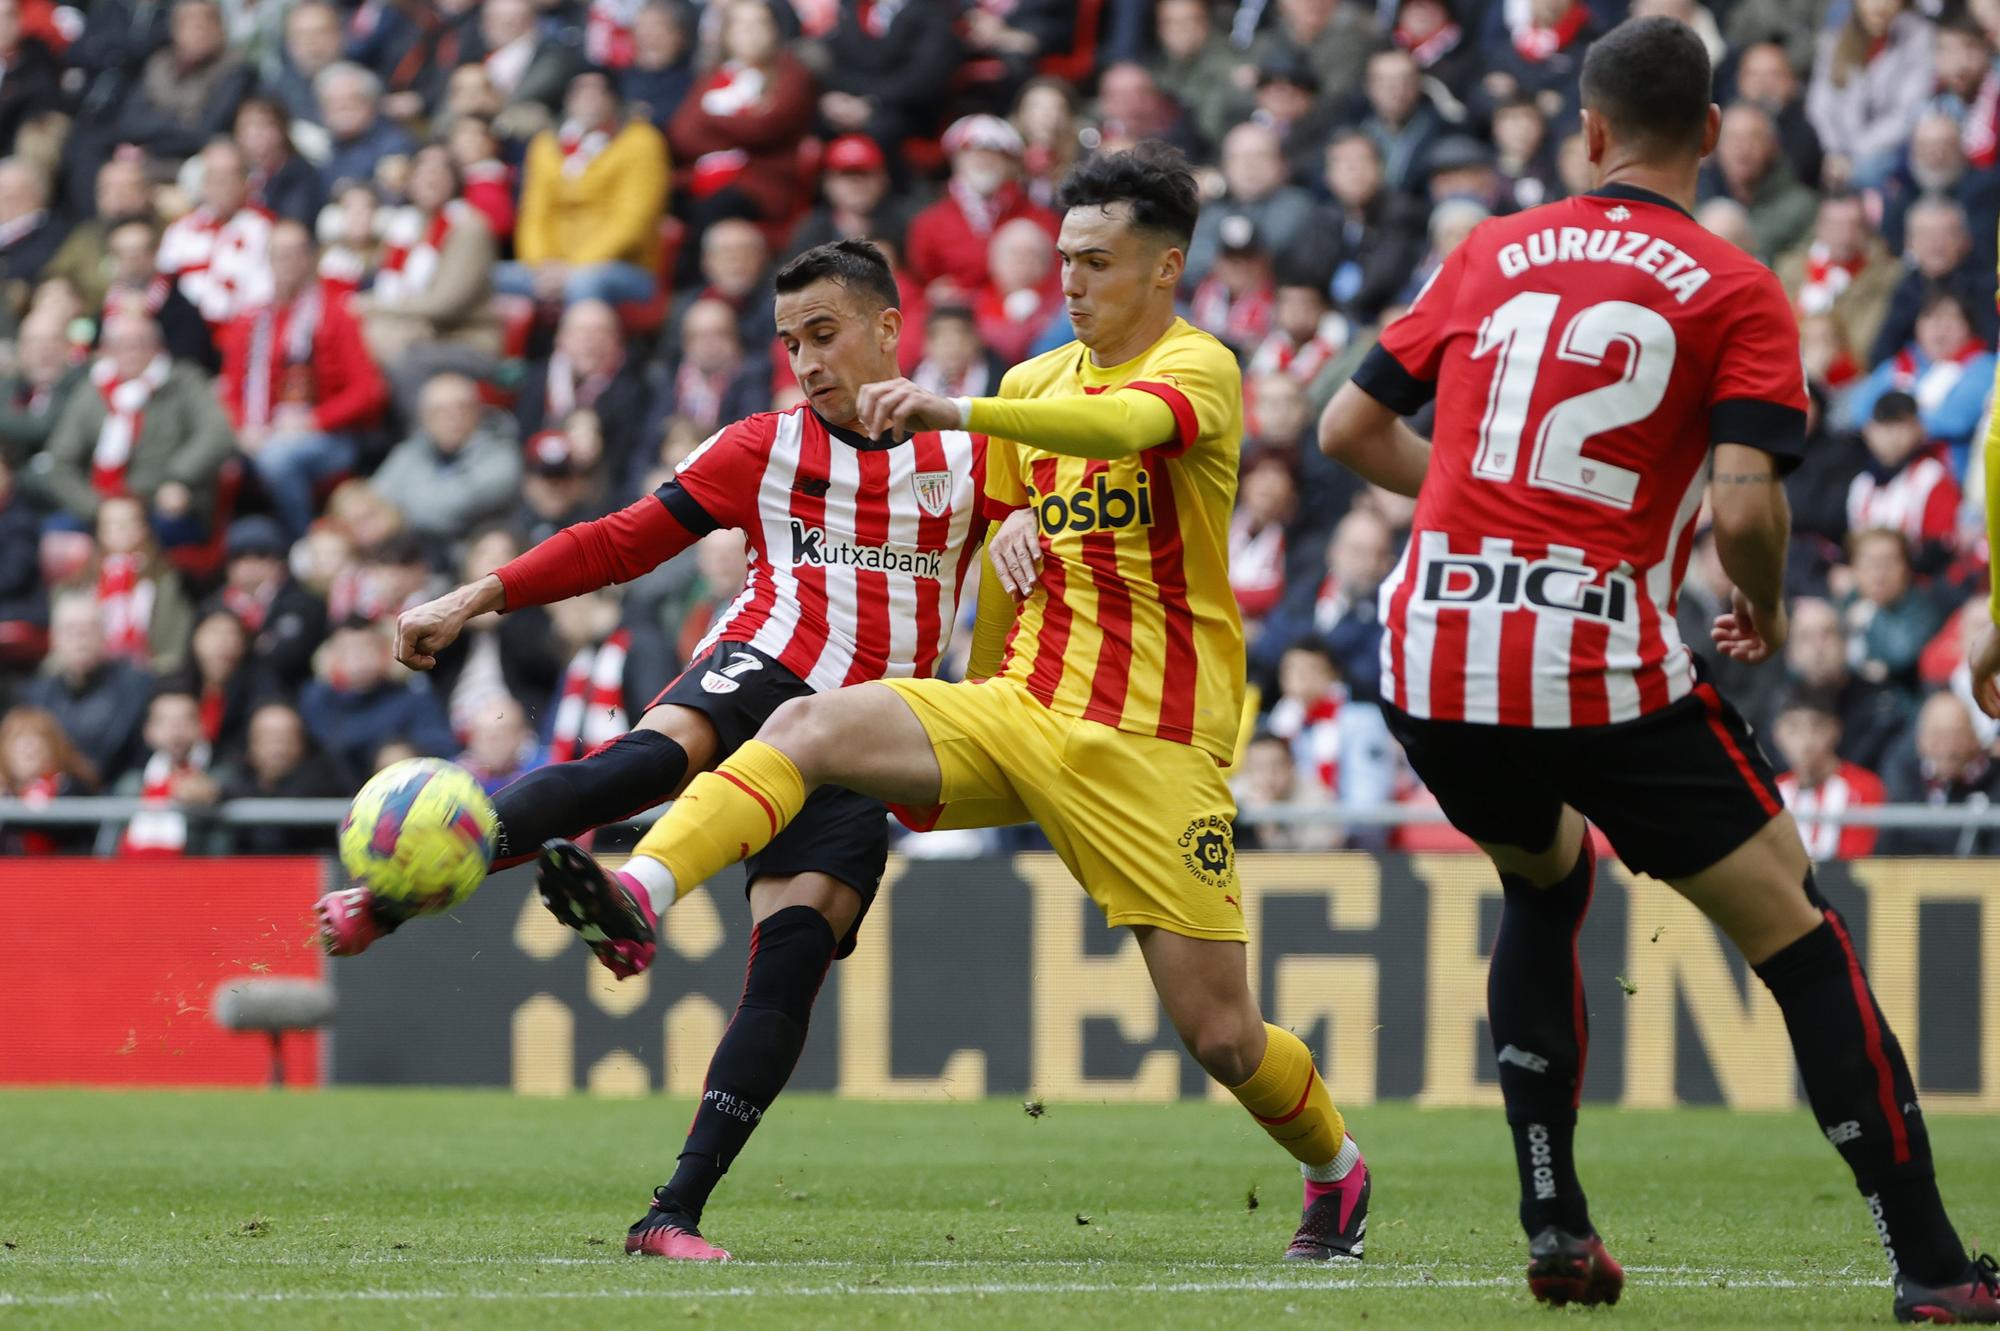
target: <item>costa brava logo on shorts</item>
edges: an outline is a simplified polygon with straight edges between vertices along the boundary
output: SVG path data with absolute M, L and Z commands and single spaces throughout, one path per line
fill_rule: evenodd
M 1233 860 L 1233 831 L 1229 820 L 1219 815 L 1209 815 L 1195 819 L 1180 836 L 1177 845 L 1185 868 L 1198 881 L 1219 891 L 1230 892 L 1236 887 Z

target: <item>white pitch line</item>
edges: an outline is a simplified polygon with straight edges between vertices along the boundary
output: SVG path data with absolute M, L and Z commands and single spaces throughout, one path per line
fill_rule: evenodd
M 472 1290 L 234 1291 L 186 1295 L 148 1295 L 154 1298 L 193 1303 L 439 1302 L 444 1301 L 518 1302 L 647 1299 L 774 1299 L 963 1297 L 973 1295 L 1177 1294 L 1270 1292 L 1509 1288 L 1519 1283 L 1518 1275 L 1471 1278 L 1411 1279 L 1255 1279 L 1134 1283 L 990 1282 L 926 1285 L 845 1284 L 783 1287 L 725 1286 L 704 1289 Z M 1884 1280 L 1848 1278 L 1799 1278 L 1769 1274 L 1762 1277 L 1665 1278 L 1642 1281 L 1632 1292 L 1661 1288 L 1788 1290 L 1887 1288 Z M 109 1295 L 0 1295 L 0 1306 L 67 1305 L 84 1300 L 117 1302 Z

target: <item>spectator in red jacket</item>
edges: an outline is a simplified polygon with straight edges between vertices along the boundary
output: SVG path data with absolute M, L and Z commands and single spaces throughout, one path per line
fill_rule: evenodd
M 798 143 L 811 129 L 815 114 L 815 81 L 810 71 L 783 47 L 775 17 L 765 3 L 737 3 L 722 18 L 721 61 L 682 101 L 666 130 L 674 161 L 685 174 L 689 222 L 698 229 L 721 217 L 752 217 L 771 222 L 788 221 L 806 201 L 806 182 L 800 181 Z
M 367 353 L 359 327 L 343 301 L 330 295 L 316 276 L 318 253 L 307 230 L 296 222 L 280 222 L 273 230 L 269 251 L 273 300 L 233 321 L 223 332 L 221 397 L 245 454 L 251 459 L 283 520 L 294 534 L 303 534 L 313 515 L 313 487 L 321 480 L 355 467 L 359 432 L 377 422 L 388 399 L 387 383 Z
M 1816 860 L 1861 858 L 1873 852 L 1878 832 L 1874 827 L 1843 825 L 1840 815 L 1849 807 L 1881 805 L 1886 797 L 1881 779 L 1867 769 L 1837 756 L 1842 734 L 1841 718 L 1829 701 L 1804 692 L 1788 699 L 1777 715 L 1772 737 L 1790 770 L 1777 782 L 1785 805 L 1797 820 L 1809 854 Z
M 1024 144 L 1019 134 L 1006 120 L 979 113 L 959 119 L 947 130 L 942 143 L 953 164 L 946 195 L 914 218 L 908 233 L 906 261 L 910 269 L 927 287 L 932 303 L 970 303 L 989 281 L 988 252 L 991 237 L 1003 224 L 1020 217 L 1033 219 L 1054 237 L 1061 223 L 1055 214 L 1034 204 L 1020 182 Z
M 1929 442 L 1916 400 L 1905 392 L 1893 391 L 1879 397 L 1861 431 L 1869 459 L 1850 483 L 1847 501 L 1847 526 L 1852 533 L 1881 527 L 1898 531 L 1911 543 L 1914 565 L 1920 573 L 1936 572 L 1952 562 L 1961 492 L 1944 447 Z

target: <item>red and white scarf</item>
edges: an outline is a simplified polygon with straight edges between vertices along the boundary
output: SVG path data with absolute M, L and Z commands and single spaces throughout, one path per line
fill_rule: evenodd
M 149 624 L 156 593 L 154 581 L 145 576 L 148 558 L 138 554 L 105 555 L 100 562 L 95 591 L 105 636 L 107 653 L 144 666 L 150 663 Z
M 1021 188 L 1018 183 L 1011 181 L 1005 182 L 989 196 L 982 196 L 955 176 L 948 182 L 948 192 L 961 211 L 974 235 L 981 237 L 989 236 L 1000 218 L 1006 215 L 1021 198 Z
M 161 274 L 174 279 L 211 326 L 216 326 L 272 298 L 268 251 L 273 219 L 261 209 L 248 205 L 224 221 L 203 206 L 174 222 L 162 236 L 156 263 Z
M 585 38 L 585 54 L 591 64 L 613 69 L 623 69 L 632 65 L 635 55 L 632 27 L 641 4 L 636 0 L 592 0 L 587 11 Z
M 1286 557 L 1286 542 L 1283 524 L 1278 522 L 1255 523 L 1247 514 L 1240 511 L 1231 521 L 1229 532 L 1229 580 L 1240 610 L 1247 619 L 1260 619 L 1275 609 L 1283 594 Z
M 104 317 L 106 322 L 118 314 L 141 313 L 149 317 L 157 317 L 172 291 L 172 282 L 164 276 L 154 275 L 143 288 L 136 289 L 121 285 L 110 288 L 106 293 Z
M 630 630 L 619 628 L 599 646 L 578 651 L 564 673 L 552 727 L 551 762 L 568 761 L 630 729 L 623 706 L 624 671 L 631 640 Z
M 675 393 L 674 414 L 688 419 L 705 431 L 719 426 L 723 397 L 732 376 L 728 374 L 710 374 L 701 370 L 689 359 L 683 358 L 675 377 Z
M 1809 316 L 1827 314 L 1867 264 L 1866 253 L 1849 260 L 1835 259 L 1825 245 L 1815 242 L 1807 252 L 1804 279 L 1795 302 L 1800 313 Z
M 1336 684 L 1328 693 L 1308 704 L 1282 697 L 1272 708 L 1267 723 L 1269 732 L 1290 742 L 1301 776 L 1308 777 L 1329 793 L 1337 791 L 1339 771 L 1339 740 L 1338 717 L 1346 697 L 1344 687 Z
M 1969 164 L 1976 169 L 1988 169 L 2000 162 L 2000 70 L 1988 70 L 1962 120 L 1962 146 Z
M 1272 288 L 1265 286 L 1233 297 L 1221 280 L 1212 276 L 1198 284 L 1191 303 L 1194 324 L 1236 346 L 1250 346 L 1261 342 L 1270 332 L 1274 321 L 1275 303 Z
M 1457 23 L 1447 23 L 1427 37 L 1420 40 L 1400 26 L 1391 34 L 1396 45 L 1409 53 L 1420 69 L 1426 70 L 1457 48 L 1462 39 L 1463 29 Z
M 120 849 L 122 854 L 159 855 L 179 855 L 186 851 L 188 828 L 186 817 L 173 808 L 173 783 L 179 776 L 205 771 L 210 755 L 206 744 L 200 744 L 191 752 L 186 762 L 176 763 L 166 753 L 156 752 L 148 760 L 142 774 L 141 801 L 150 806 L 134 814 L 122 838 Z
M 1947 360 L 1925 362 L 1920 359 L 1914 347 L 1908 345 L 1893 358 L 1892 387 L 1909 394 L 1916 400 L 1920 412 L 1929 413 L 1942 404 L 1963 377 L 1966 364 L 1986 351 L 1984 343 L 1973 337 L 1967 341 L 1954 356 Z
M 125 476 L 133 448 L 143 429 L 144 414 L 152 396 L 166 380 L 172 363 L 162 352 L 134 379 L 119 379 L 110 358 L 101 358 L 93 364 L 90 375 L 104 401 L 106 413 L 92 456 L 92 486 L 100 496 L 111 497 L 126 494 Z
M 1260 344 L 1251 361 L 1249 375 L 1283 372 L 1302 383 L 1310 383 L 1327 363 L 1340 354 L 1347 344 L 1350 332 L 1347 320 L 1337 312 L 1330 311 L 1323 317 L 1310 340 L 1302 344 L 1296 342 L 1282 330 L 1275 331 Z
M 275 582 L 254 590 L 244 590 L 226 583 L 221 594 L 223 605 L 241 621 L 251 635 L 261 633 L 279 586 Z
M 1530 20 L 1515 29 L 1512 39 L 1515 50 L 1527 61 L 1539 64 L 1569 46 L 1589 23 L 1589 11 L 1582 3 L 1576 3 L 1551 27 L 1535 27 Z
M 614 380 L 622 362 L 622 357 L 607 370 L 579 379 L 568 357 L 559 349 L 550 356 L 545 383 L 545 402 L 544 421 L 553 429 L 575 409 L 592 409 L 598 399 Z
M 470 205 L 457 199 L 450 201 L 428 220 L 415 208 L 399 210 L 385 229 L 384 246 L 372 289 L 375 299 L 391 303 L 409 300 L 427 290 L 436 273 L 443 248 L 454 226 L 470 212 Z
M 610 143 L 613 135 L 605 128 L 585 129 L 574 121 L 565 121 L 559 129 L 557 142 L 562 155 L 562 170 L 564 175 L 571 177 L 581 176 Z
M 274 402 L 273 377 L 275 348 L 281 355 L 280 379 L 290 379 L 292 368 L 311 365 L 314 343 L 323 313 L 323 297 L 320 285 L 315 281 L 284 312 L 274 305 L 266 305 L 259 311 L 252 328 L 243 390 L 245 423 L 259 428 L 270 424 Z M 278 328 L 281 312 L 285 318 L 282 330 Z M 282 348 L 274 347 L 281 339 Z

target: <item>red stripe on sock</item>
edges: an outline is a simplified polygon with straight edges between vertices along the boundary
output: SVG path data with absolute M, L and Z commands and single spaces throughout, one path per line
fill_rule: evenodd
M 1584 987 L 1581 973 L 1579 939 L 1594 893 L 1596 858 L 1591 829 L 1586 825 L 1579 858 L 1586 875 L 1586 895 L 1583 909 L 1579 911 L 1572 929 L 1573 1030 L 1578 1050 L 1577 1069 L 1571 1107 L 1579 1109 L 1588 1053 L 1588 1019 Z
M 1314 1080 L 1317 1075 L 1316 1068 L 1309 1068 L 1308 1077 L 1298 1101 L 1290 1111 L 1279 1117 L 1267 1118 L 1253 1112 L 1252 1117 L 1261 1124 L 1268 1126 L 1278 1126 L 1289 1122 L 1303 1112 L 1309 1099 Z
M 717 769 L 715 774 L 731 783 L 755 800 L 767 815 L 773 836 L 779 831 L 780 824 L 774 807 L 761 793 L 742 780 L 726 770 Z
M 1877 1075 L 1879 1104 L 1889 1124 L 1895 1164 L 1903 1164 L 1911 1159 L 1907 1128 L 1898 1103 L 1893 1079 L 1868 983 L 1848 932 L 1837 913 L 1825 909 L 1823 915 L 1833 930 L 1846 958 L 1850 980 L 1862 1023 L 1865 1051 Z
M 1775 817 L 1782 811 L 1782 807 L 1770 790 L 1757 779 L 1754 768 L 1729 731 L 1723 719 L 1720 698 L 1711 685 L 1704 683 L 1695 689 L 1703 703 L 1710 728 L 1724 748 L 1768 816 Z

